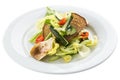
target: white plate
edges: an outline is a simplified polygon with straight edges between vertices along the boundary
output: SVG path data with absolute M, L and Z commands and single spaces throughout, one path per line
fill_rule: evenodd
M 90 54 L 87 58 L 81 60 L 77 59 L 69 63 L 47 63 L 35 60 L 29 54 L 29 49 L 33 46 L 28 42 L 28 38 L 32 35 L 35 30 L 35 25 L 36 21 L 44 16 L 46 12 L 46 8 L 43 8 L 29 12 L 21 16 L 12 22 L 8 28 L 5 34 L 4 39 L 4 46 L 9 56 L 18 63 L 30 69 L 37 71 L 48 73 L 71 73 L 86 70 L 91 68 L 101 63 L 107 59 L 110 56 L 114 49 L 116 45 L 117 40 L 115 32 L 111 25 L 101 16 L 100 16 L 93 12 L 88 10 L 74 7 L 66 6 L 53 6 L 51 8 L 61 12 L 73 11 L 80 14 L 80 15 L 84 16 L 89 23 L 95 31 L 98 37 L 99 41 L 98 45 L 96 47 Z

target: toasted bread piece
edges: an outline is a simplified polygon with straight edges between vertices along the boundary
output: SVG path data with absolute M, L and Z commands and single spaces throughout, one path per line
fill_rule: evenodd
M 43 28 L 43 35 L 45 39 L 46 37 L 50 32 L 50 28 L 49 30 L 50 26 L 49 24 L 45 24 Z
M 86 22 L 85 18 L 76 13 L 72 13 L 72 18 L 73 16 L 72 22 L 71 20 L 70 25 L 76 29 L 76 33 L 72 34 L 74 35 L 68 35 L 64 37 L 69 41 L 70 41 L 79 34 L 79 32 L 87 26 L 87 22 Z
M 87 23 L 84 17 L 83 17 L 76 13 L 72 13 L 72 16 L 73 18 L 70 24 L 71 26 L 75 27 L 77 33 L 79 33 L 82 29 L 86 27 Z

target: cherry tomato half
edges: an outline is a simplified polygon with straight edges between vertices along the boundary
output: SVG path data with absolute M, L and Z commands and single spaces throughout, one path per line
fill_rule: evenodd
M 58 24 L 60 25 L 64 25 L 66 23 L 67 19 L 65 18 L 64 18 L 60 20 Z
M 41 42 L 45 40 L 44 39 L 43 35 L 40 35 L 36 38 L 36 42 L 35 43 Z

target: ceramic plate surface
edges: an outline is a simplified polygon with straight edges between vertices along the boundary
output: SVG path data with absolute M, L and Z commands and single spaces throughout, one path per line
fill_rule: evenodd
M 46 12 L 46 8 L 43 8 L 29 12 L 21 16 L 12 22 L 6 31 L 4 38 L 4 46 L 9 56 L 18 63 L 23 66 L 36 71 L 48 73 L 70 73 L 77 72 L 89 69 L 101 63 L 107 59 L 112 53 L 116 45 L 117 40 L 115 32 L 111 25 L 101 16 L 91 11 L 84 9 L 74 7 L 66 6 L 52 6 L 51 8 L 60 12 L 64 12 L 71 11 L 75 12 L 86 18 L 91 27 L 88 28 L 88 29 L 92 34 L 96 34 L 98 37 L 98 44 L 94 50 L 93 49 L 89 56 L 84 59 L 79 59 L 79 57 L 76 57 L 76 58 L 71 61 L 73 62 L 67 63 L 56 62 L 52 63 L 47 63 L 35 60 L 35 59 L 30 56 L 29 51 L 30 49 L 33 45 L 28 42 L 28 40 L 35 31 L 35 24 L 40 18 L 44 17 L 44 16 Z

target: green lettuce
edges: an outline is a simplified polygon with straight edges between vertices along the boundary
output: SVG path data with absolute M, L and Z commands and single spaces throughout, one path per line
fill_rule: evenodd
M 36 24 L 38 30 L 42 31 L 42 29 L 46 21 L 51 20 L 49 21 L 52 26 L 55 27 L 59 27 L 58 21 L 54 15 L 50 15 L 48 16 L 47 16 L 39 20 L 38 21 Z
M 59 44 L 54 41 L 56 40 L 54 40 L 52 49 L 48 51 L 47 55 L 48 53 L 48 55 L 52 55 L 56 54 L 58 47 L 59 49 Z
M 85 40 L 80 44 L 86 45 L 88 47 L 92 47 L 97 45 L 98 41 L 97 36 L 95 36 L 94 35 L 93 40 Z

